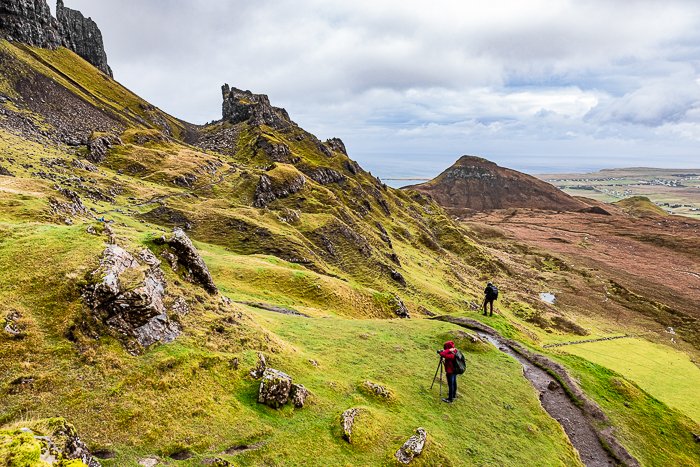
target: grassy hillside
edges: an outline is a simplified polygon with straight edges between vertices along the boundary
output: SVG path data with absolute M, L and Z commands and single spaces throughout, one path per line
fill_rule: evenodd
M 23 336 L 0 333 L 0 436 L 0 453 L 33 421 L 61 416 L 73 423 L 92 451 L 105 454 L 104 465 L 135 465 L 142 457 L 189 457 L 178 465 L 200 465 L 207 459 L 224 458 L 238 465 L 393 465 L 392 455 L 419 425 L 428 431 L 428 445 L 415 465 L 579 465 L 581 461 L 559 425 L 546 414 L 516 361 L 449 324 L 423 319 L 434 314 L 473 312 L 488 278 L 506 284 L 496 317 L 483 319 L 504 335 L 539 349 L 545 335 L 564 341 L 579 338 L 575 324 L 588 322 L 574 311 L 559 322 L 526 298 L 564 264 L 556 258 L 518 250 L 517 244 L 500 251 L 484 242 L 488 234 L 460 226 L 429 198 L 388 188 L 354 163 L 337 145 L 322 142 L 290 122 L 278 127 L 248 121 L 193 127 L 161 112 L 65 50 L 48 51 L 1 42 L 0 103 L 0 308 L 0 326 L 12 321 Z M 82 295 L 110 237 L 132 253 L 147 248 L 159 255 L 163 252 L 156 239 L 174 227 L 183 227 L 194 241 L 222 294 L 234 302 L 206 294 L 161 258 L 168 292 L 185 300 L 191 312 L 179 318 L 183 333 L 174 341 L 132 355 L 116 334 L 90 332 L 88 310 Z M 625 433 L 624 444 L 642 458 L 683 464 L 695 453 L 685 441 L 693 423 L 640 391 L 634 407 L 640 414 L 650 407 L 664 413 L 664 434 L 682 440 L 669 446 L 662 457 L 653 457 L 649 437 L 629 435 L 630 419 L 653 432 L 652 418 L 623 416 L 625 405 L 603 403 L 612 381 L 604 370 L 587 371 L 584 360 L 562 356 L 561 361 L 583 374 L 582 381 Z M 312 392 L 310 403 L 302 409 L 271 409 L 255 402 L 259 383 L 248 375 L 260 352 Z M 438 389 L 428 390 L 438 361 L 434 351 L 450 338 L 468 355 L 469 371 L 460 381 L 460 397 L 453 406 L 440 403 Z M 342 439 L 339 415 L 351 406 L 362 409 L 353 445 Z M 287 307 L 310 317 L 270 313 L 244 304 L 252 302 Z M 385 385 L 392 395 L 386 400 L 369 395 L 361 386 L 365 380 Z M 112 138 L 102 157 L 95 157 L 92 140 Z M 640 377 L 621 370 L 615 381 Z M 395 319 L 404 304 L 411 320 Z M 50 96 L 41 102 L 38 89 Z

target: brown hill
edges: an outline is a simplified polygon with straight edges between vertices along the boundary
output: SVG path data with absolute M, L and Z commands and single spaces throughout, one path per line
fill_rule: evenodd
M 583 202 L 573 198 L 551 185 L 536 178 L 517 171 L 501 167 L 494 163 L 483 158 L 471 156 L 462 156 L 456 163 L 431 181 L 421 184 L 404 187 L 430 195 L 441 205 L 454 213 L 461 214 L 473 211 L 483 211 L 508 208 L 524 208 L 560 211 L 578 211 L 590 207 Z

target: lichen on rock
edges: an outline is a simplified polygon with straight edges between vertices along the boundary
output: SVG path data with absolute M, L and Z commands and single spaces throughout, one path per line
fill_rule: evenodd
M 170 237 L 161 237 L 157 243 L 167 245 L 170 251 L 167 251 L 162 254 L 169 262 L 174 271 L 184 269 L 187 278 L 203 287 L 208 292 L 213 295 L 218 294 L 218 289 L 212 277 L 206 264 L 190 239 L 184 231 L 177 226 Z
M 414 458 L 422 453 L 427 439 L 427 434 L 424 428 L 417 428 L 415 435 L 411 436 L 395 454 L 397 461 L 403 464 L 409 464 Z

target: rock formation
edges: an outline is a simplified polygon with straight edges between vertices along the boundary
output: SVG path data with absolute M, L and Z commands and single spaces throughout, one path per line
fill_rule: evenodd
M 292 384 L 290 392 L 290 399 L 296 408 L 303 408 L 305 404 L 306 400 L 309 395 L 309 391 L 303 385 L 299 384 Z
M 141 250 L 138 260 L 131 253 L 116 245 L 109 245 L 104 252 L 99 268 L 91 274 L 92 284 L 87 286 L 83 296 L 93 316 L 100 322 L 127 338 L 127 345 L 131 353 L 138 353 L 141 348 L 145 348 L 158 342 L 168 343 L 174 340 L 180 334 L 180 325 L 168 317 L 164 303 L 166 282 L 160 267 L 160 261 L 148 250 Z
M 362 391 L 369 394 L 379 398 L 389 400 L 393 398 L 392 392 L 387 388 L 379 384 L 368 381 L 364 381 L 361 385 Z
M 61 417 L 33 422 L 27 422 L 27 426 L 11 431 L 6 431 L 4 440 L 10 448 L 22 450 L 24 455 L 21 461 L 17 459 L 1 459 L 10 463 L 2 465 L 55 465 L 68 466 L 78 465 L 90 467 L 101 467 L 100 463 L 89 451 L 85 443 L 80 439 L 75 428 Z
M 168 246 L 173 253 L 168 252 L 164 253 L 169 260 L 174 270 L 178 270 L 180 267 L 184 268 L 187 277 L 192 281 L 200 285 L 209 293 L 214 295 L 218 293 L 218 289 L 210 273 L 206 264 L 201 257 L 199 253 L 185 232 L 180 228 L 176 227 L 173 231 L 171 238 L 162 237 L 158 242 Z
M 506 168 L 500 167 L 494 163 L 482 158 L 470 156 L 463 156 L 451 167 L 429 182 L 403 188 L 415 190 L 430 195 L 439 204 L 458 215 L 468 212 L 510 208 L 525 208 L 558 211 L 576 211 L 589 207 L 584 203 L 575 199 L 549 184 L 534 177 Z
M 356 408 L 352 408 L 345 411 L 341 416 L 341 427 L 343 431 L 343 437 L 347 442 L 352 443 L 352 432 L 355 420 L 359 413 L 361 409 Z
M 254 195 L 254 201 L 253 205 L 256 207 L 264 207 L 276 199 L 287 197 L 302 190 L 305 186 L 306 180 L 302 174 L 299 173 L 293 176 L 281 178 L 275 178 L 265 174 L 261 175 L 259 182 Z
M 45 0 L 3 0 L 0 4 L 0 37 L 13 41 L 25 43 L 33 46 L 47 48 L 55 48 L 62 45 L 63 41 L 59 33 L 58 22 L 52 17 L 50 9 Z
M 85 18 L 81 12 L 68 8 L 64 6 L 63 0 L 57 0 L 56 17 L 58 22 L 59 32 L 62 38 L 62 45 L 72 50 L 87 61 L 111 77 L 113 76 L 112 71 L 107 62 L 107 56 L 105 51 L 101 32 L 96 23 L 90 18 Z
M 267 368 L 264 372 L 259 389 L 258 402 L 273 408 L 280 408 L 288 402 L 292 385 L 292 378 L 287 374 L 275 369 Z
M 222 111 L 223 119 L 234 124 L 247 121 L 252 125 L 267 125 L 276 129 L 283 129 L 293 124 L 286 110 L 282 108 L 274 107 L 270 104 L 268 96 L 261 94 L 254 94 L 250 91 L 244 91 L 236 88 L 232 88 L 227 84 L 223 84 L 222 89 L 223 100 Z
M 420 455 L 424 448 L 427 437 L 427 434 L 424 428 L 418 428 L 415 435 L 411 436 L 395 454 L 396 459 L 403 464 L 409 464 L 415 457 Z
M 33 46 L 52 49 L 63 46 L 73 51 L 87 61 L 111 77 L 112 71 L 108 65 L 101 32 L 95 22 L 89 18 L 85 18 L 80 12 L 65 7 L 62 0 L 57 0 L 57 18 L 52 17 L 51 12 L 46 0 L 3 0 L 0 4 L 0 38 L 23 43 Z

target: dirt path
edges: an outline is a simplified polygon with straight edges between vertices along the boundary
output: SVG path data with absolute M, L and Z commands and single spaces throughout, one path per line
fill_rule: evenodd
M 523 374 L 538 392 L 542 406 L 562 427 L 573 445 L 577 450 L 584 464 L 588 467 L 600 467 L 620 465 L 639 465 L 609 433 L 605 437 L 606 444 L 613 446 L 616 456 L 604 447 L 601 441 L 601 433 L 595 429 L 590 417 L 584 411 L 549 373 L 533 362 L 547 359 L 541 355 L 536 358 L 517 343 L 502 338 L 495 330 L 476 321 L 465 318 L 456 318 L 444 316 L 437 319 L 475 330 L 482 339 L 489 342 L 501 351 L 516 359 L 523 367 Z M 574 394 L 580 392 L 580 388 L 575 388 Z M 588 405 L 589 411 L 593 403 L 589 401 Z M 592 410 L 601 410 L 597 406 Z M 619 462 L 618 457 L 624 461 Z M 574 388 L 568 387 L 570 391 Z
M 539 393 L 541 404 L 551 417 L 561 424 L 573 445 L 578 451 L 583 463 L 588 467 L 601 467 L 618 465 L 618 462 L 603 447 L 589 421 L 583 413 L 566 394 L 559 384 L 557 384 L 549 374 L 534 365 L 514 351 L 498 338 L 478 331 L 481 338 L 490 342 L 500 350 L 519 361 L 523 367 L 523 373 Z M 554 382 L 556 386 L 549 390 L 549 385 Z

